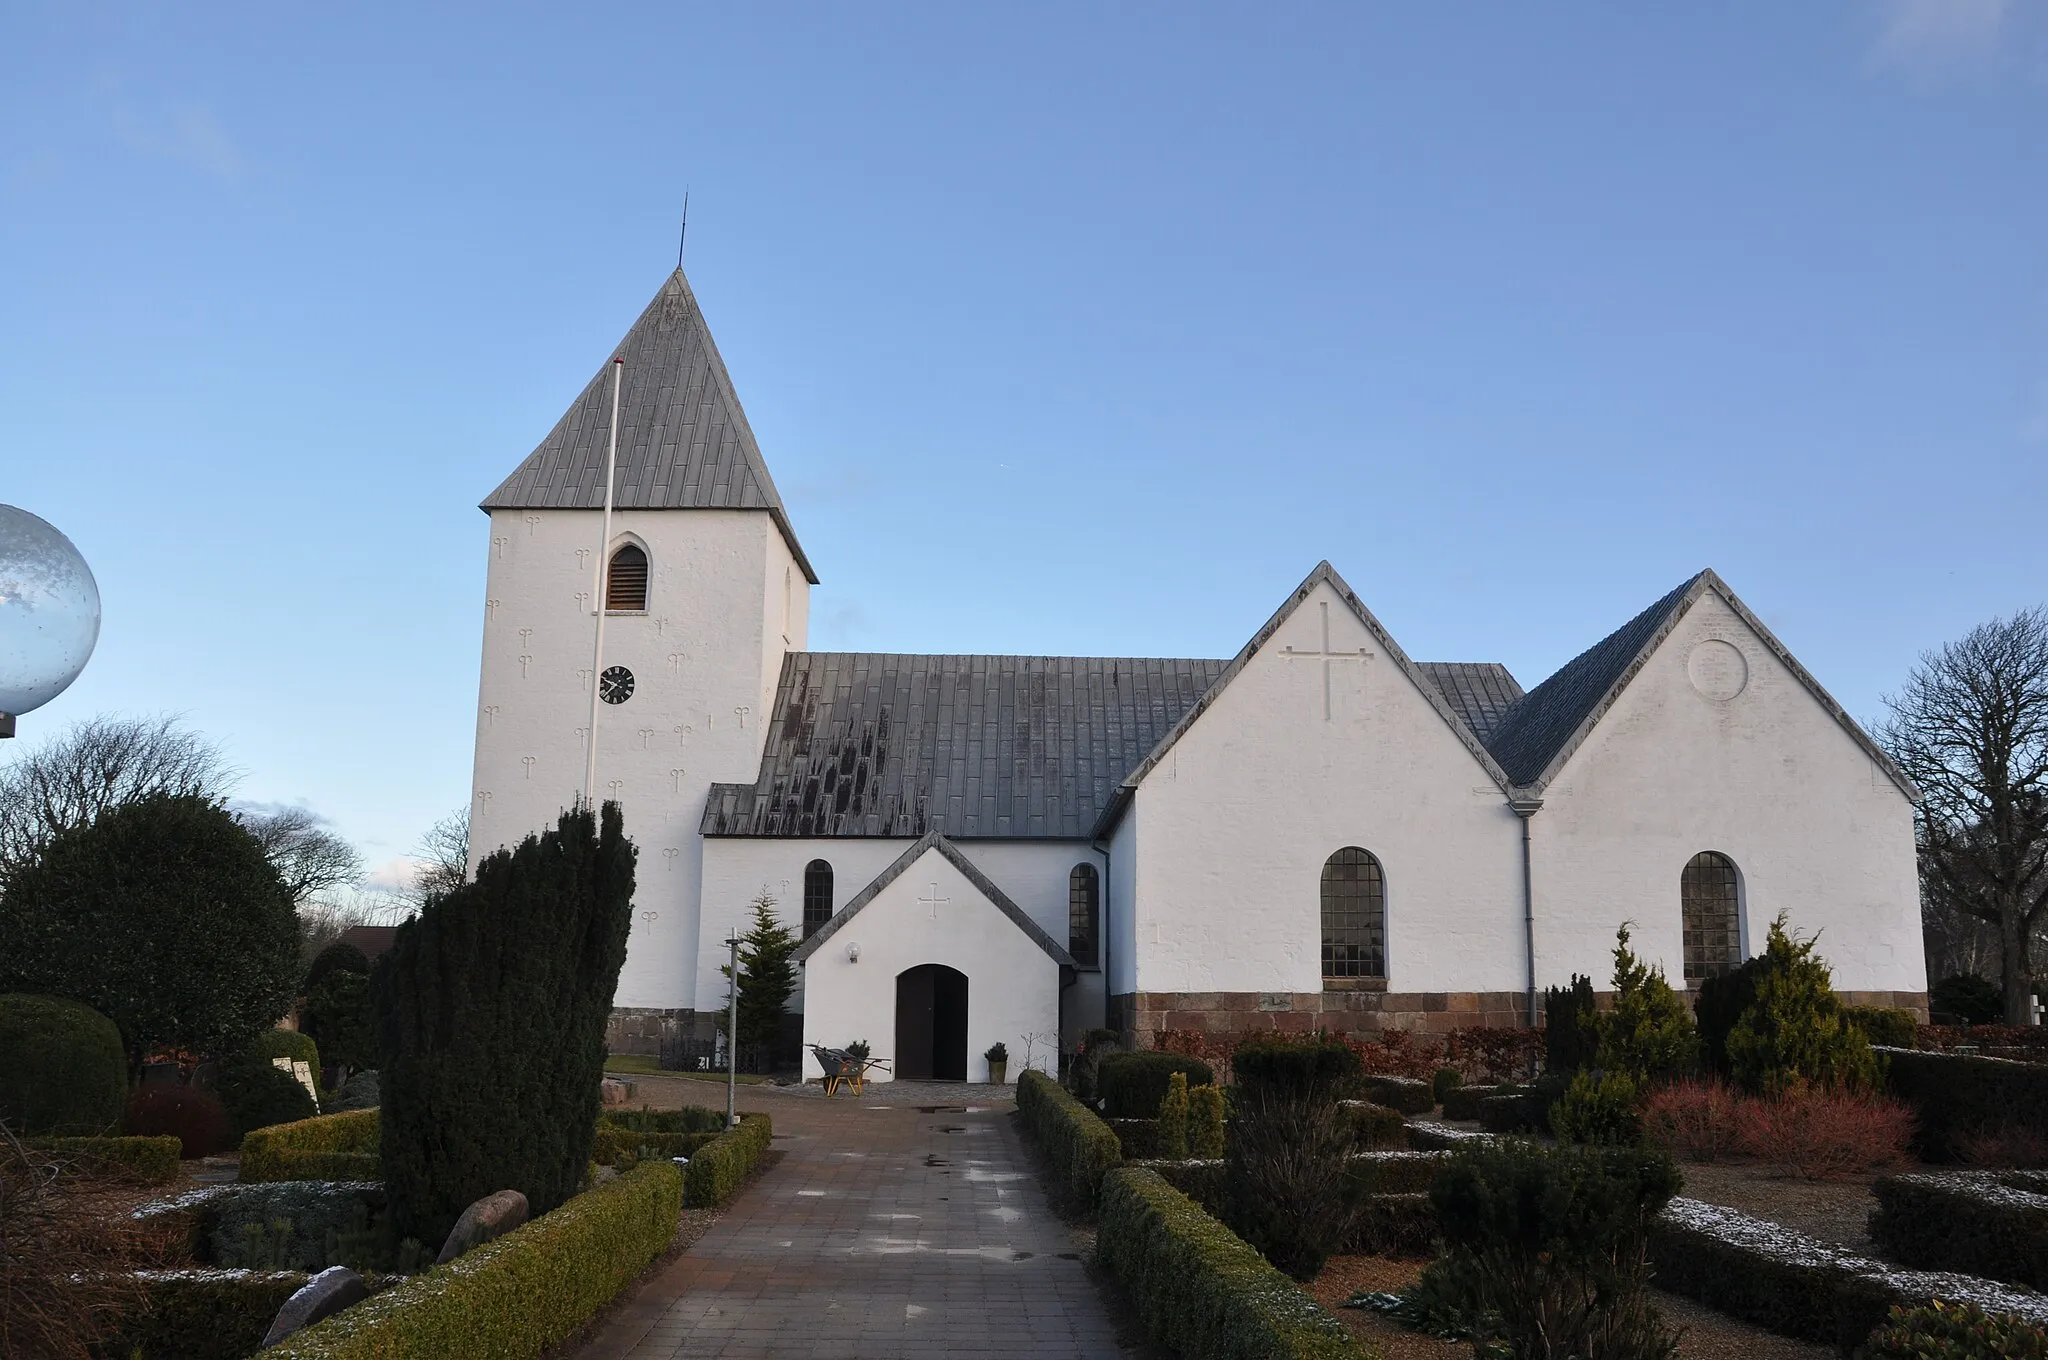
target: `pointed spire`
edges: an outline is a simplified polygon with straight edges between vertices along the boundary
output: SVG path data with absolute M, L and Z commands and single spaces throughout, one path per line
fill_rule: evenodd
M 624 359 L 615 504 L 618 509 L 759 509 L 771 514 L 808 581 L 818 581 L 795 536 L 729 376 L 684 273 L 676 269 L 600 369 L 534 452 L 482 503 L 482 508 L 601 508 L 610 402 L 606 369 L 615 355 Z

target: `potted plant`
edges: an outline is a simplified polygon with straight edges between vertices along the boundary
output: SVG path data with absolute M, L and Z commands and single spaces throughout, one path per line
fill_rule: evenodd
M 989 1068 L 989 1079 L 992 1084 L 1007 1084 L 1007 1066 L 1008 1056 L 1006 1046 L 1003 1042 L 997 1041 L 984 1054 Z

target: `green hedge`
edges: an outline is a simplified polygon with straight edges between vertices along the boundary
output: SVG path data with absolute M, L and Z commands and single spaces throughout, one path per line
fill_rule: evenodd
M 1887 1084 L 1892 1092 L 1915 1107 L 1918 1128 L 1917 1141 L 1921 1154 L 1935 1160 L 1954 1157 L 1958 1137 L 2007 1124 L 2048 1129 L 2048 1065 L 1969 1055 L 1884 1048 L 1877 1051 L 1885 1063 Z
M 1437 1236 L 1437 1219 L 1426 1194 L 1449 1159 L 1448 1152 L 1363 1152 L 1352 1157 L 1346 1176 L 1360 1214 L 1342 1248 L 1346 1253 L 1374 1255 L 1428 1254 Z M 1153 1161 L 1131 1163 L 1160 1177 L 1213 1216 L 1223 1215 L 1225 1196 L 1222 1160 Z
M 1399 1110 L 1368 1101 L 1346 1101 L 1340 1103 L 1340 1110 L 1352 1119 L 1357 1143 L 1363 1148 L 1375 1150 L 1403 1150 L 1409 1146 L 1407 1121 Z
M 1187 1055 L 1155 1051 L 1105 1053 L 1098 1066 L 1095 1079 L 1096 1090 L 1101 1099 L 1103 1113 L 1110 1118 L 1156 1119 L 1171 1077 L 1175 1072 L 1185 1074 L 1189 1087 L 1214 1084 L 1214 1072 L 1204 1061 Z
M 1151 1336 L 1187 1360 L 1365 1360 L 1371 1354 L 1346 1328 L 1249 1246 L 1157 1174 L 1140 1168 L 1118 1168 L 1103 1176 L 1099 1197 L 1097 1259 L 1129 1291 Z
M 714 1136 L 690 1156 L 685 1187 L 686 1203 L 693 1209 L 725 1204 L 753 1171 L 760 1157 L 769 1148 L 772 1137 L 772 1121 L 766 1113 L 742 1113 L 736 1128 Z
M 1494 1095 L 1511 1093 L 1507 1087 L 1481 1084 L 1456 1087 L 1445 1092 L 1442 1101 L 1442 1115 L 1445 1120 L 1476 1121 L 1481 1118 L 1481 1100 Z
M 1127 1161 L 1160 1157 L 1158 1119 L 1117 1119 L 1104 1120 L 1117 1136 L 1123 1159 Z
M 671 1162 L 648 1162 L 444 1266 L 437 1266 L 292 1337 L 265 1354 L 266 1360 L 531 1360 L 572 1334 L 669 1247 L 682 1207 L 683 1176 Z
M 1870 1239 L 1893 1260 L 1914 1268 L 1956 1271 L 2048 1290 L 2048 1196 L 2025 1189 L 2027 1181 L 1991 1172 L 1942 1175 L 1908 1174 L 1880 1177 L 1871 1188 L 1880 1206 L 1870 1219 Z
M 1835 1345 L 1846 1354 L 1860 1344 L 1895 1306 L 1916 1307 L 1934 1299 L 1977 1304 L 1990 1314 L 2018 1316 L 2038 1324 L 2048 1323 L 2048 1299 L 1969 1275 L 1901 1270 L 1729 1209 L 1682 1198 L 1673 1200 L 1651 1227 L 1650 1252 L 1658 1287 L 1693 1298 L 1717 1310 L 1787 1336 Z
M 601 1122 L 596 1129 L 590 1158 L 600 1165 L 611 1166 L 630 1165 L 646 1157 L 673 1158 L 679 1156 L 694 1158 L 699 1151 L 722 1135 L 715 1133 L 642 1132 L 615 1127 Z
M 273 1028 L 256 1038 L 244 1052 L 243 1057 L 268 1061 L 279 1057 L 307 1063 L 317 1085 L 320 1081 L 321 1061 L 316 1041 L 310 1036 L 302 1032 L 280 1028 Z
M 1550 1133 L 1550 1109 L 1566 1093 L 1567 1081 L 1554 1076 L 1545 1076 L 1529 1087 L 1504 1088 L 1494 1095 L 1481 1098 L 1478 1104 L 1480 1122 L 1489 1133 Z
M 1116 1133 L 1100 1118 L 1080 1104 L 1076 1098 L 1043 1072 L 1027 1071 L 1021 1074 L 1016 1086 L 1019 1113 L 1052 1164 L 1061 1183 L 1078 1207 L 1093 1208 L 1103 1175 L 1124 1160 Z
M 103 1353 L 125 1360 L 241 1360 L 255 1354 L 281 1306 L 311 1278 L 304 1273 L 201 1269 L 147 1272 L 145 1302 L 126 1318 L 115 1339 L 104 1346 Z
M 1872 1046 L 1883 1046 L 1911 1049 L 1915 1042 L 1919 1019 L 1914 1011 L 1903 1008 L 1867 1006 L 1848 1006 L 1843 1008 L 1844 1017 L 1861 1031 Z
M 128 1064 L 120 1033 L 112 1020 L 80 1002 L 40 994 L 12 993 L 0 995 L 0 1121 L 11 1125 L 18 1135 L 95 1136 L 117 1131 L 127 1096 Z
M 131 1176 L 147 1184 L 166 1184 L 176 1181 L 180 1174 L 181 1140 L 171 1136 L 122 1136 L 118 1137 L 71 1137 L 34 1140 L 30 1145 L 36 1149 L 79 1162 L 94 1170 Z
M 244 1182 L 300 1180 L 380 1180 L 378 1109 L 324 1115 L 249 1132 L 242 1141 L 239 1179 Z
M 1431 1083 L 1420 1079 L 1372 1073 L 1359 1079 L 1357 1089 L 1362 1098 L 1372 1103 L 1398 1111 L 1404 1115 L 1426 1113 L 1435 1107 L 1436 1101 Z
M 1474 1140 L 1491 1138 L 1496 1135 L 1471 1131 L 1432 1121 L 1409 1123 L 1407 1131 L 1410 1149 L 1421 1151 L 1454 1151 L 1469 1144 Z

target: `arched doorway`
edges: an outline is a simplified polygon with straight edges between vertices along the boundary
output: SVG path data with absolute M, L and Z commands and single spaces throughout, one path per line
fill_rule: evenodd
M 895 1076 L 914 1079 L 965 1080 L 967 1076 L 968 982 L 966 975 L 943 964 L 925 964 L 908 969 L 897 976 Z

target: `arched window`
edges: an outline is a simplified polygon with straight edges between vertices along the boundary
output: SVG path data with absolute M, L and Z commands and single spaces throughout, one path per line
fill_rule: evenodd
M 1099 880 L 1096 868 L 1092 864 L 1081 863 L 1070 872 L 1069 891 L 1069 952 L 1077 965 L 1088 968 L 1099 967 L 1099 937 L 1100 931 Z
M 627 542 L 612 553 L 607 574 L 606 607 L 607 611 L 644 611 L 647 607 L 648 585 L 648 557 L 643 548 Z
M 1346 847 L 1333 854 L 1324 865 L 1321 878 L 1322 970 L 1324 978 L 1383 978 L 1385 974 L 1385 891 L 1382 864 L 1369 852 L 1357 847 Z
M 1684 975 L 1687 984 L 1730 972 L 1742 963 L 1737 869 L 1732 860 L 1718 852 L 1706 851 L 1695 854 L 1682 870 L 1681 881 Z
M 822 859 L 814 859 L 805 867 L 803 885 L 803 936 L 807 938 L 830 920 L 833 914 L 833 871 L 830 863 Z

